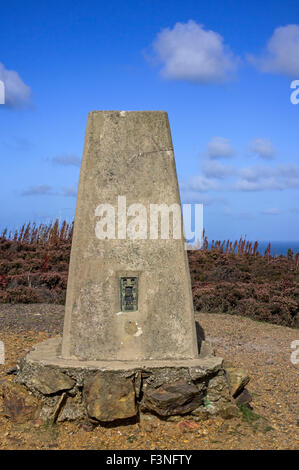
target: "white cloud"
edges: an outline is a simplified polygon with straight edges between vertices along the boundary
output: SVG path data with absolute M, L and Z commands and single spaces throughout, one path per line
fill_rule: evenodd
M 54 195 L 52 187 L 46 184 L 43 185 L 40 185 L 32 186 L 26 190 L 25 190 L 20 194 L 23 196 L 45 195 Z
M 281 182 L 277 180 L 274 178 L 269 178 L 265 179 L 262 179 L 258 181 L 249 181 L 245 179 L 242 179 L 238 180 L 235 186 L 235 190 L 240 191 L 252 191 L 275 190 L 281 190 L 285 189 L 285 185 Z
M 299 164 L 293 163 L 280 164 L 275 166 L 271 165 L 255 165 L 238 168 L 234 165 L 225 165 L 218 161 L 216 158 L 233 156 L 234 152 L 231 142 L 227 139 L 219 137 L 213 137 L 210 141 L 201 164 L 201 173 L 192 177 L 181 186 L 182 192 L 192 194 L 192 198 L 195 199 L 195 193 L 226 192 L 250 192 L 273 191 L 282 191 L 290 189 L 299 189 Z M 272 143 L 266 139 L 259 138 L 252 142 L 251 149 L 257 153 L 263 158 L 268 160 L 274 155 L 274 149 Z
M 187 184 L 182 187 L 182 189 L 187 190 L 202 192 L 211 191 L 215 191 L 219 190 L 220 187 L 218 182 L 213 179 L 205 177 L 201 175 L 197 175 L 190 179 L 190 180 Z
M 266 47 L 266 51 L 259 57 L 248 55 L 248 60 L 265 73 L 277 73 L 297 78 L 299 74 L 299 25 L 295 24 L 289 24 L 289 25 L 276 28 L 273 34 L 269 40 Z
M 214 136 L 209 142 L 207 148 L 207 156 L 212 159 L 223 158 L 228 158 L 233 156 L 235 152 L 233 148 L 230 140 L 222 137 L 220 137 Z
M 12 136 L 12 137 L 2 142 L 5 146 L 14 150 L 21 151 L 27 151 L 31 150 L 34 146 L 33 142 L 28 139 L 25 137 L 16 136 Z
M 269 178 L 273 177 L 282 179 L 286 179 L 290 180 L 295 179 L 295 180 L 299 179 L 299 165 L 295 163 L 290 164 L 271 166 L 258 165 L 252 166 L 244 167 L 239 170 L 239 176 L 249 181 L 256 181 L 265 178 Z
M 31 96 L 31 91 L 30 87 L 25 84 L 22 80 L 17 72 L 12 70 L 7 70 L 4 65 L 0 61 L 0 81 L 4 82 L 5 90 L 5 105 L 9 107 L 15 108 L 23 106 L 29 104 Z
M 68 166 L 73 166 L 80 167 L 81 163 L 81 159 L 77 156 L 72 154 L 68 154 L 64 155 L 60 155 L 52 157 L 52 163 L 59 165 Z
M 285 182 L 280 179 L 276 177 L 272 177 L 268 178 L 257 178 L 257 181 L 242 179 L 238 180 L 234 188 L 238 191 L 253 191 L 276 190 L 283 190 L 288 188 Z
M 231 166 L 226 166 L 217 161 L 213 161 L 210 160 L 206 161 L 202 164 L 202 170 L 204 175 L 209 178 L 214 178 L 221 179 L 228 178 L 232 176 L 236 173 L 236 171 L 235 167 Z
M 173 29 L 167 28 L 162 30 L 154 41 L 153 46 L 159 60 L 163 65 L 161 72 L 165 78 L 173 80 L 184 80 L 199 83 L 220 83 L 226 81 L 236 69 L 237 61 L 228 47 L 224 44 L 222 36 L 215 32 L 210 30 L 205 30 L 203 26 L 198 24 L 194 20 L 190 20 L 186 23 L 176 23 Z
M 239 170 L 239 175 L 242 179 L 255 182 L 263 178 L 268 178 L 274 176 L 276 173 L 276 169 L 272 167 L 267 166 L 255 165 L 257 166 L 252 166 L 244 167 Z
M 181 197 L 182 203 L 187 204 L 193 204 L 197 203 L 199 204 L 203 204 L 206 206 L 210 206 L 210 205 L 218 203 L 223 204 L 226 202 L 226 199 L 222 197 L 213 197 L 207 194 L 201 193 L 195 191 L 189 190 L 183 190 L 182 188 L 181 193 Z
M 295 164 L 290 164 L 286 165 L 279 165 L 275 167 L 258 166 L 246 167 L 239 170 L 239 180 L 236 182 L 235 189 L 239 191 L 252 191 L 275 190 L 285 190 L 293 188 L 299 188 L 299 165 Z
M 286 178 L 287 178 L 294 179 L 292 178 L 298 179 L 299 177 L 299 165 L 297 164 L 290 164 L 286 165 L 279 165 L 277 168 L 277 173 Z
M 200 193 L 205 192 L 233 192 L 237 191 L 244 192 L 251 192 L 271 190 L 277 190 L 281 191 L 291 189 L 299 189 L 299 164 L 292 164 L 280 165 L 273 167 L 260 165 L 245 167 L 238 169 L 232 166 L 218 165 L 218 162 L 213 161 L 209 161 L 203 164 L 203 174 L 194 176 L 182 186 L 182 190 L 186 192 L 196 192 Z
M 260 158 L 264 159 L 269 160 L 273 159 L 275 154 L 275 150 L 270 140 L 265 138 L 255 138 L 251 143 L 250 148 L 251 152 L 257 154 Z

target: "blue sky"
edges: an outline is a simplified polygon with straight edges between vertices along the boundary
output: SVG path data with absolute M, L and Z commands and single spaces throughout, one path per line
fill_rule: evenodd
M 6 105 L 0 105 L 1 205 L 0 227 L 16 228 L 26 221 L 46 222 L 59 217 L 70 219 L 73 215 L 88 111 L 106 109 L 131 110 L 164 110 L 168 112 L 174 145 L 182 202 L 204 202 L 204 224 L 209 238 L 238 238 L 241 234 L 255 240 L 298 240 L 299 218 L 299 160 L 298 156 L 299 104 L 291 104 L 291 82 L 299 79 L 299 4 L 295 1 L 247 1 L 149 0 L 137 1 L 34 1 L 1 3 L 0 28 L 0 79 L 5 83 Z

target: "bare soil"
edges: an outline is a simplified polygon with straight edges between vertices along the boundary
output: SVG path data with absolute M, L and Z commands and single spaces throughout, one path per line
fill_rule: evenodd
M 90 429 L 86 423 L 60 423 L 52 425 L 37 420 L 23 423 L 17 423 L 4 416 L 0 398 L 0 449 L 147 449 L 151 450 L 164 449 L 297 449 L 299 444 L 298 385 L 299 365 L 292 364 L 290 357 L 292 352 L 291 345 L 292 341 L 299 340 L 298 330 L 276 325 L 254 321 L 248 318 L 225 314 L 208 314 L 200 313 L 195 316 L 203 328 L 207 340 L 214 347 L 216 354 L 221 356 L 234 365 L 243 368 L 249 373 L 251 380 L 247 387 L 253 397 L 252 412 L 240 414 L 240 418 L 228 420 L 214 418 L 198 423 L 186 419 L 179 422 L 165 422 L 155 419 L 143 420 L 139 423 L 124 426 Z M 6 363 L 0 366 L 0 383 L 13 381 L 14 376 L 6 374 L 33 345 L 47 338 L 61 334 L 63 325 L 64 307 L 60 305 L 46 304 L 19 305 L 4 304 L 0 306 L 0 340 L 5 343 Z

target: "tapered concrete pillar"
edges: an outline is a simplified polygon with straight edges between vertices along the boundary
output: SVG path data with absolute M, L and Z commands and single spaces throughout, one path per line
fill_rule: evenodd
M 144 413 L 151 413 L 167 419 L 172 416 L 185 416 L 190 414 L 198 419 L 217 414 L 233 416 L 239 411 L 233 401 L 228 376 L 223 367 L 223 359 L 214 355 L 210 347 L 201 340 L 198 354 L 188 263 L 182 233 L 182 223 L 179 193 L 169 124 L 166 112 L 134 112 L 102 111 L 89 114 L 80 178 L 70 264 L 63 338 L 55 337 L 38 344 L 21 359 L 16 379 L 40 400 L 40 418 L 49 420 L 88 419 L 94 424 L 141 419 Z
M 84 152 L 80 176 L 68 281 L 65 320 L 62 347 L 62 358 L 67 359 L 113 361 L 166 360 L 193 359 L 198 357 L 188 262 L 185 250 L 181 216 L 178 223 L 178 207 L 180 216 L 180 199 L 171 137 L 167 113 L 155 111 L 134 112 L 116 111 L 96 111 L 89 114 L 86 133 Z M 170 231 L 167 239 L 167 215 L 169 209 Z

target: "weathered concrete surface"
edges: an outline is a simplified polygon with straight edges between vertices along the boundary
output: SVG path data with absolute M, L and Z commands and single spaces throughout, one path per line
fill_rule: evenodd
M 166 378 L 163 373 L 155 375 L 155 386 L 160 385 L 171 378 L 172 381 L 177 378 L 177 371 L 182 369 L 186 371 L 189 379 L 196 380 L 208 374 L 212 374 L 220 370 L 223 364 L 223 358 L 214 356 L 199 356 L 194 359 L 182 360 L 150 360 L 132 361 L 128 360 L 118 361 L 111 360 L 103 361 L 84 361 L 73 359 L 66 359 L 61 356 L 61 351 L 62 337 L 56 337 L 37 344 L 20 362 L 20 371 L 18 375 L 18 380 L 23 377 L 26 370 L 30 371 L 30 377 L 33 373 L 35 379 L 38 377 L 40 368 L 49 367 L 54 369 L 58 373 L 62 373 L 71 369 L 77 375 L 84 374 L 85 371 L 119 371 L 126 375 L 132 376 L 140 370 L 149 371 L 158 370 L 160 371 L 169 370 Z M 27 377 L 26 382 L 30 383 Z
M 118 196 L 125 196 L 127 204 L 140 203 L 150 212 L 150 204 L 180 204 L 180 199 L 171 137 L 167 113 L 155 111 L 151 112 L 97 111 L 89 113 L 78 193 L 68 283 L 62 351 L 62 356 L 67 359 L 115 361 L 164 360 L 195 359 L 198 354 L 195 331 L 193 306 L 187 257 L 184 248 L 184 239 L 128 239 L 100 240 L 95 236 L 95 227 L 99 217 L 94 216 L 98 204 L 108 203 L 117 208 Z M 138 311 L 120 312 L 120 276 L 138 276 Z M 116 235 L 119 226 L 116 222 Z

